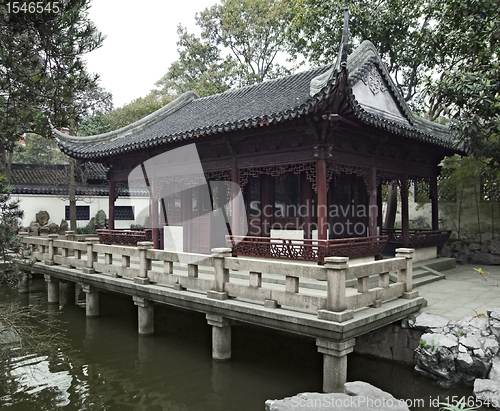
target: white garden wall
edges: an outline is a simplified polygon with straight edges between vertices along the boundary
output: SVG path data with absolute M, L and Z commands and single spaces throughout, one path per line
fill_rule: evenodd
M 36 220 L 36 215 L 39 211 L 43 210 L 48 212 L 50 216 L 50 221 L 59 225 L 65 217 L 65 206 L 69 205 L 69 200 L 53 195 L 21 195 L 13 194 L 12 198 L 20 201 L 20 206 L 24 213 L 24 217 L 22 223 L 23 226 L 29 226 L 31 222 Z M 149 198 L 131 198 L 126 197 L 122 198 L 118 198 L 115 203 L 116 206 L 134 206 L 135 221 L 129 220 L 115 220 L 115 228 L 130 228 L 130 224 L 139 224 L 144 225 L 144 221 L 149 208 Z M 109 205 L 108 197 L 94 196 L 96 197 L 88 197 L 83 201 L 77 201 L 77 206 L 90 206 L 90 218 L 94 217 L 99 210 L 103 210 L 108 217 Z M 80 227 L 86 226 L 90 220 L 77 220 L 77 226 Z

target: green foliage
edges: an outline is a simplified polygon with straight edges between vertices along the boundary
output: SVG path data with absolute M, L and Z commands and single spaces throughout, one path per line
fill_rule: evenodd
M 152 92 L 145 97 L 136 99 L 130 103 L 120 108 L 111 111 L 101 116 L 101 120 L 94 120 L 99 123 L 108 131 L 115 130 L 137 121 L 161 108 L 173 100 L 175 97 L 168 95 L 163 95 L 158 92 Z M 86 129 L 94 135 L 97 129 L 92 130 Z
M 292 19 L 287 2 L 280 0 L 222 0 L 220 5 L 215 5 L 202 11 L 196 18 L 198 24 L 202 29 L 202 38 L 206 39 L 211 45 L 221 47 L 229 50 L 237 61 L 242 81 L 247 84 L 259 83 L 265 80 L 283 76 L 289 70 L 275 62 L 277 54 L 285 48 L 287 42 L 286 29 Z
M 96 114 L 98 115 L 86 117 L 79 125 L 78 134 L 84 136 L 88 136 L 105 133 L 111 131 L 111 126 L 108 121 L 104 114 Z
M 87 226 L 79 227 L 77 229 L 77 234 L 96 234 L 95 228 L 90 225 L 85 225 Z
M 428 345 L 424 339 L 420 338 L 419 342 L 419 346 L 420 346 L 425 349 L 430 351 L 434 351 L 437 347 L 434 342 L 432 345 Z
M 36 164 L 67 164 L 68 161 L 66 157 L 58 148 L 54 140 L 45 138 L 33 133 L 26 133 L 24 137 L 25 146 L 18 145 L 12 159 L 14 163 Z
M 217 47 L 187 32 L 188 31 L 180 25 L 178 28 L 179 39 L 177 43 L 179 55 L 179 59 L 172 63 L 168 71 L 156 84 L 160 88 L 162 93 L 167 95 L 169 94 L 178 95 L 190 90 L 194 91 L 202 97 L 223 92 L 229 88 L 237 81 L 238 75 L 236 68 L 236 61 L 231 57 L 222 58 L 220 51 Z
M 439 79 L 430 82 L 427 90 L 428 94 L 440 94 L 451 116 L 454 134 L 475 156 L 488 158 L 492 169 L 500 164 L 500 50 L 500 9 L 497 1 L 491 0 L 474 1 L 458 0 L 449 0 L 442 3 L 440 22 L 441 28 L 436 39 L 436 47 L 440 53 L 446 53 L 450 62 Z
M 233 86 L 244 86 L 283 76 L 291 71 L 276 62 L 277 56 L 285 50 L 287 42 L 286 29 L 290 22 L 291 16 L 287 3 L 283 0 L 222 0 L 221 3 L 206 9 L 196 16 L 197 25 L 202 29 L 201 38 L 189 33 L 182 26 L 178 27 L 179 40 L 178 44 L 179 59 L 170 66 L 167 72 L 156 84 L 164 95 L 177 95 L 190 90 L 197 92 L 201 97 L 223 92 Z
M 489 167 L 490 159 L 484 158 L 480 159 L 473 157 L 466 157 L 462 158 L 457 155 L 445 158 L 442 164 L 441 180 L 437 183 L 441 209 L 454 226 L 460 240 L 463 227 L 462 225 L 464 212 L 473 212 L 477 220 L 477 231 L 481 236 L 482 230 L 482 223 L 480 218 L 482 205 L 488 201 L 490 202 L 499 200 L 500 173 L 496 170 Z M 492 232 L 494 229 L 494 214 L 492 214 L 491 220 Z
M 17 277 L 19 272 L 16 265 L 11 260 L 13 253 L 18 254 L 22 247 L 22 243 L 16 234 L 20 226 L 23 213 L 19 206 L 19 200 L 15 201 L 10 199 L 11 189 L 3 184 L 5 180 L 4 176 L 0 174 L 0 252 L 3 265 L 0 277 L 0 282 L 12 283 L 17 281 Z
M 440 403 L 441 407 L 440 406 L 440 411 L 474 411 L 479 409 L 480 407 L 479 406 L 467 407 L 467 405 L 465 401 L 463 401 L 455 405 L 453 405 L 446 403 Z
M 436 12 L 434 3 L 423 0 L 410 0 L 406 1 L 396 0 L 368 1 L 346 0 L 287 0 L 294 16 L 288 31 L 288 36 L 294 54 L 304 54 L 309 61 L 315 64 L 325 64 L 335 61 L 342 34 L 343 20 L 343 8 L 348 6 L 350 13 L 350 23 L 351 47 L 367 39 L 374 43 L 387 67 L 392 74 L 407 102 L 414 98 L 418 91 L 420 78 L 423 72 L 433 66 L 434 59 L 432 39 L 433 27 L 430 23 Z
M 90 0 L 69 0 L 59 3 L 60 12 L 27 13 L 9 13 L 4 2 L 0 7 L 0 151 L 13 151 L 20 136 L 25 132 L 34 132 L 43 136 L 50 136 L 51 132 L 47 120 L 48 116 L 56 127 L 69 126 L 71 121 L 77 123 L 83 117 L 91 114 L 103 105 L 109 105 L 110 95 L 97 86 L 98 76 L 87 73 L 81 55 L 98 48 L 104 39 L 87 16 Z M 6 164 L 0 164 L 1 168 L 5 168 Z M 94 97 L 99 95 L 98 102 Z
M 438 120 L 443 113 L 452 119 L 452 128 L 456 140 L 478 157 L 489 158 L 492 169 L 500 164 L 500 9 L 496 0 L 448 0 L 440 2 L 431 2 L 424 0 L 387 0 L 362 2 L 355 0 L 287 0 L 293 16 L 288 34 L 294 54 L 304 54 L 310 62 L 318 64 L 333 61 L 336 56 L 342 31 L 342 7 L 348 7 L 351 15 L 350 29 L 352 46 L 366 39 L 374 43 L 403 96 L 413 109 L 431 120 Z

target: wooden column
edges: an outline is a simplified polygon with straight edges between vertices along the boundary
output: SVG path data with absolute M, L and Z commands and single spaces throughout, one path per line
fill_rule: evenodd
M 431 214 L 432 230 L 439 230 L 438 204 L 437 178 L 437 175 L 431 178 L 430 183 L 430 188 L 431 210 Z
M 272 177 L 268 175 L 261 175 L 261 213 L 262 211 L 261 218 L 262 236 L 266 237 L 270 236 L 270 229 L 273 222 L 274 205 L 273 202 L 273 192 Z
M 192 194 L 191 190 L 183 190 L 181 193 L 181 215 L 183 227 L 183 252 L 190 252 L 191 219 L 192 211 Z
M 239 171 L 237 166 L 237 162 L 236 158 L 233 158 L 233 162 L 231 172 L 232 190 L 231 194 L 232 204 L 232 235 L 242 235 L 242 228 L 240 210 L 239 204 L 234 200 L 239 193 Z
M 377 224 L 380 229 L 381 230 L 382 230 L 383 220 L 383 216 L 382 209 L 383 211 L 382 194 L 382 181 L 379 181 L 379 183 L 377 189 L 377 198 L 378 216 L 378 220 Z M 379 233 L 382 234 L 382 232 Z
M 375 167 L 371 167 L 370 171 L 369 204 L 369 219 L 368 236 L 374 236 L 378 235 L 377 225 L 378 221 L 378 214 L 381 212 L 378 209 L 378 203 L 377 196 L 378 192 L 377 188 L 376 169 Z
M 158 190 L 156 176 L 154 175 L 151 181 L 151 220 L 152 236 L 152 240 L 155 249 L 159 249 L 160 245 L 159 236 L 159 219 L 158 196 Z
M 301 222 L 304 228 L 304 239 L 312 239 L 312 231 L 311 227 L 313 222 L 312 219 L 313 213 L 312 206 L 312 202 L 314 193 L 313 191 L 311 182 L 308 180 L 305 171 L 301 175 L 301 207 L 299 208 L 300 212 Z
M 409 247 L 409 218 L 408 195 L 408 183 L 407 185 L 408 179 L 405 171 L 401 180 L 401 207 L 402 229 L 402 245 L 405 249 Z
M 328 212 L 327 189 L 326 155 L 327 148 L 323 147 L 315 147 L 315 157 L 317 158 L 316 167 L 316 177 L 317 199 L 318 197 L 317 206 L 318 235 L 318 239 L 323 240 L 328 240 Z
M 108 227 L 111 231 L 115 229 L 114 220 L 114 211 L 116 195 L 115 192 L 115 187 L 113 178 L 112 173 L 110 173 L 109 188 L 109 198 Z

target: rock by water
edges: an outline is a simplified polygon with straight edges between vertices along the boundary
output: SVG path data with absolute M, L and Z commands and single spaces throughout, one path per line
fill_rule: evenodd
M 265 411 L 300 411 L 323 410 L 333 410 L 340 411 L 347 410 L 370 411 L 410 411 L 405 402 L 395 398 L 390 394 L 379 389 L 365 382 L 357 381 L 355 382 L 349 382 L 344 385 L 344 393 L 331 393 L 327 394 L 317 393 L 303 393 L 283 399 L 275 400 L 266 400 L 265 407 Z

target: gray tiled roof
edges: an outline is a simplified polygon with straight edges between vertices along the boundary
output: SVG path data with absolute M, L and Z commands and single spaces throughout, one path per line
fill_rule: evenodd
M 68 195 L 68 184 L 69 180 L 68 165 L 19 164 L 12 164 L 11 171 L 11 184 L 14 194 L 29 194 Z M 109 189 L 106 176 L 107 169 L 100 164 L 86 163 L 85 169 L 91 169 L 91 179 L 87 174 L 86 170 L 79 170 L 88 180 L 92 179 L 99 184 L 92 184 L 77 182 L 76 191 L 78 195 L 88 195 L 107 196 L 109 193 Z
M 85 137 L 73 137 L 54 131 L 58 144 L 63 151 L 73 157 L 88 160 L 97 159 L 166 144 L 176 141 L 198 138 L 207 135 L 248 128 L 262 124 L 285 121 L 306 114 L 317 106 L 333 89 L 340 70 L 346 70 L 349 75 L 349 96 L 353 115 L 363 122 L 394 133 L 450 149 L 455 149 L 450 139 L 447 127 L 419 118 L 410 111 L 390 77 L 379 57 L 375 48 L 370 42 L 364 42 L 346 59 L 340 55 L 336 63 L 266 82 L 202 98 L 190 91 L 165 107 L 137 122 L 122 129 L 101 135 Z M 367 79 L 366 73 L 370 73 L 383 85 L 383 91 L 371 94 L 369 86 L 361 83 Z
M 246 128 L 267 121 L 280 121 L 295 117 L 305 112 L 311 107 L 322 97 L 321 92 L 313 98 L 309 95 L 311 79 L 328 70 L 328 66 L 310 70 L 282 78 L 202 98 L 197 98 L 184 105 L 170 115 L 162 118 L 160 112 L 157 121 L 150 122 L 146 127 L 139 127 L 133 132 L 125 131 L 121 136 L 118 129 L 115 136 L 100 142 L 96 141 L 88 144 L 66 143 L 64 136 L 58 135 L 58 141 L 61 148 L 69 154 L 78 158 L 91 158 L 107 156 L 166 143 L 234 129 Z

